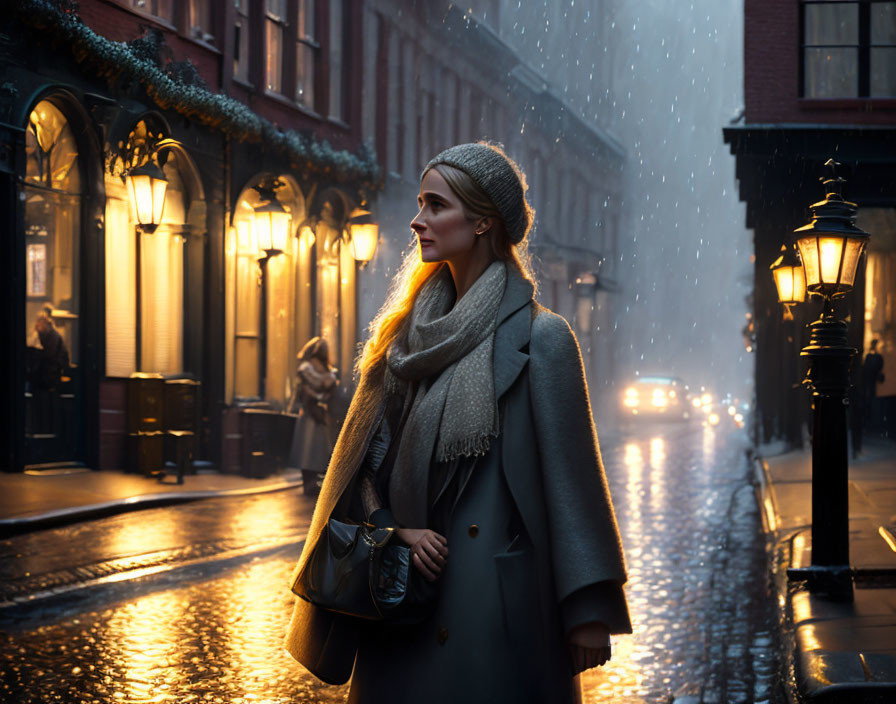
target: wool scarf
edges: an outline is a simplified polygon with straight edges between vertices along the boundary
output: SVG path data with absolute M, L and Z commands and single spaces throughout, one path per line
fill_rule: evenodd
M 459 457 L 485 454 L 499 431 L 493 368 L 494 341 L 498 308 L 503 297 L 507 279 L 506 264 L 495 260 L 483 273 L 460 300 L 455 301 L 456 292 L 449 268 L 445 265 L 423 286 L 417 296 L 404 333 L 393 343 L 387 355 L 386 392 L 404 394 L 407 414 L 389 481 L 389 496 L 392 513 L 401 525 L 418 528 L 426 526 L 430 461 L 447 462 Z

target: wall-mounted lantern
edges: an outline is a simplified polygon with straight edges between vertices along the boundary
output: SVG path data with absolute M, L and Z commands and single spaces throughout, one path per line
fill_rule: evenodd
M 781 255 L 770 267 L 777 289 L 779 301 L 785 305 L 789 305 L 804 302 L 806 297 L 806 282 L 803 268 L 796 258 L 792 246 L 786 244 L 781 247 Z
M 140 120 L 129 133 L 127 139 L 118 142 L 118 148 L 108 155 L 108 170 L 111 175 L 120 177 L 127 187 L 136 216 L 138 228 L 145 233 L 151 233 L 155 231 L 162 220 L 167 191 L 168 180 L 162 169 L 167 159 L 168 153 L 166 147 L 171 140 L 165 139 L 161 125 L 152 126 L 147 120 Z
M 146 162 L 129 170 L 126 179 L 131 199 L 134 205 L 139 227 L 146 233 L 153 233 L 161 222 L 167 190 L 168 181 L 162 170 L 150 157 Z
M 374 256 L 378 242 L 379 229 L 370 212 L 362 208 L 356 208 L 352 213 L 349 220 L 348 229 L 353 257 L 363 268 Z
M 254 227 L 257 242 L 260 250 L 264 252 L 264 260 L 280 254 L 286 249 L 289 233 L 290 215 L 277 198 L 275 189 L 280 185 L 280 181 L 268 181 L 253 188 L 258 192 L 261 203 L 254 208 Z

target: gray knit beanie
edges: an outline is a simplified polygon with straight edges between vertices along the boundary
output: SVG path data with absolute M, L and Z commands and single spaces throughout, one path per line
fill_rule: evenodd
M 431 160 L 423 170 L 423 175 L 435 165 L 444 164 L 454 167 L 466 173 L 487 195 L 501 215 L 510 241 L 517 245 L 527 234 L 532 224 L 534 212 L 526 201 L 524 178 L 518 166 L 499 146 L 484 142 L 457 145 L 444 150 Z

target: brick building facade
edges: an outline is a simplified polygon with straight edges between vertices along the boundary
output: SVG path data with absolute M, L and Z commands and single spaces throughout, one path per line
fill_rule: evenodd
M 849 316 L 851 342 L 859 351 L 852 383 L 859 385 L 859 364 L 872 339 L 878 339 L 887 370 L 896 367 L 896 161 L 896 3 L 871 1 L 829 3 L 810 0 L 745 0 L 745 110 L 742 123 L 724 128 L 724 137 L 735 157 L 741 199 L 747 203 L 747 226 L 754 231 L 755 256 L 753 329 L 756 354 L 757 440 L 763 442 L 781 438 L 798 445 L 808 416 L 808 400 L 799 385 L 804 371 L 795 359 L 806 342 L 804 325 L 818 316 L 817 303 L 811 301 L 796 308 L 793 321 L 784 321 L 769 268 L 794 229 L 806 223 L 808 206 L 824 197 L 819 182 L 824 162 L 831 157 L 842 164 L 841 175 L 847 179 L 844 195 L 859 206 L 858 225 L 872 234 L 852 295 L 838 304 L 843 316 Z M 878 388 L 880 421 L 894 433 L 896 378 L 892 373 Z

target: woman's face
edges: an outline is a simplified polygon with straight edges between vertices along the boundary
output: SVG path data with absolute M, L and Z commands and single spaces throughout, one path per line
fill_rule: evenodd
M 465 258 L 471 254 L 477 239 L 476 232 L 477 225 L 482 230 L 481 220 L 469 220 L 459 199 L 454 194 L 443 177 L 434 169 L 430 169 L 423 177 L 418 197 L 419 212 L 410 225 L 417 236 L 421 260 L 427 262 L 451 261 Z

